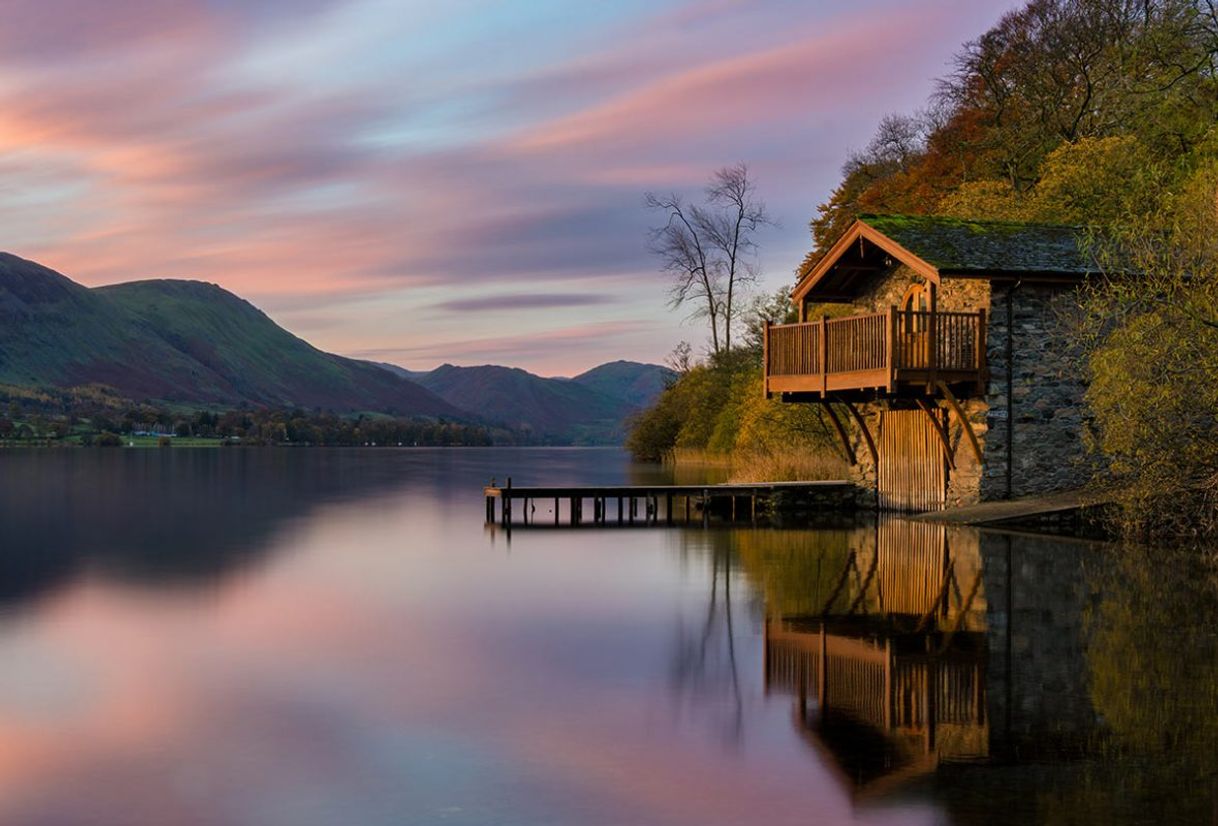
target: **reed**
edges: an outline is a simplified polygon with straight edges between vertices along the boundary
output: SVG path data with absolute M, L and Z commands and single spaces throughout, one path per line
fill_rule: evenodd
M 671 467 L 678 478 L 687 474 L 701 474 L 720 478 L 712 480 L 736 483 L 761 482 L 835 480 L 848 478 L 849 469 L 844 460 L 831 454 L 803 449 L 794 449 L 784 452 L 752 450 L 723 453 L 691 448 L 677 448 L 672 450 L 664 463 Z

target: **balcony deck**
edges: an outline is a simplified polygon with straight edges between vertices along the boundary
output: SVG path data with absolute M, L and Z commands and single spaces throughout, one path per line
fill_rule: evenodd
M 979 390 L 985 379 L 985 312 L 901 311 L 894 307 L 885 312 L 767 327 L 765 333 L 765 391 L 768 397 L 777 393 L 790 400 L 873 396 L 924 395 L 939 382 L 957 386 L 970 384 Z

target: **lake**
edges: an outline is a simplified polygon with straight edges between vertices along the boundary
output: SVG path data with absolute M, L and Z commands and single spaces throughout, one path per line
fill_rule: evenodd
M 514 484 L 657 482 L 666 474 L 609 449 L 116 450 L 0 451 L 0 824 L 308 826 L 312 824 L 890 824 L 1218 822 L 1218 589 L 1213 568 L 1196 552 L 1136 549 L 889 520 L 827 524 L 819 529 L 702 527 L 505 531 L 483 525 L 482 484 L 512 474 Z

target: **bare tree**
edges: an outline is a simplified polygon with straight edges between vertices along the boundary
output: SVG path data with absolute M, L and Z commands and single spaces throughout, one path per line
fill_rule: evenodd
M 715 252 L 725 285 L 723 304 L 724 336 L 724 350 L 730 350 L 732 345 L 732 325 L 740 311 L 735 301 L 739 289 L 757 281 L 758 274 L 756 233 L 762 228 L 774 224 L 768 214 L 765 204 L 756 198 L 755 185 L 749 178 L 747 164 L 739 163 L 717 170 L 707 188 L 707 200 L 711 207 L 707 212 L 708 220 L 706 234 Z
M 747 165 L 741 163 L 716 171 L 705 189 L 705 201 L 701 204 L 687 204 L 676 193 L 661 197 L 648 193 L 644 201 L 648 208 L 666 214 L 666 223 L 650 230 L 651 250 L 660 260 L 662 270 L 673 276 L 669 303 L 675 308 L 694 301 L 696 315 L 706 317 L 710 326 L 712 353 L 717 354 L 732 349 L 732 326 L 740 313 L 739 298 L 742 288 L 756 280 L 758 274 L 756 234 L 764 227 L 773 225 L 764 203 L 756 198 L 755 183 L 750 179 Z
M 876 133 L 864 151 L 851 153 L 841 172 L 845 176 L 859 174 L 869 179 L 879 179 L 900 172 L 908 172 L 924 151 L 932 115 L 927 113 L 919 113 L 913 116 L 894 114 L 885 115 L 881 120 Z
M 693 349 L 689 342 L 681 340 L 665 359 L 665 364 L 677 374 L 684 374 L 689 372 L 693 364 Z
M 703 208 L 695 205 L 688 205 L 675 193 L 662 197 L 649 193 L 645 197 L 645 204 L 649 209 L 667 214 L 666 224 L 651 229 L 650 250 L 660 259 L 662 271 L 669 273 L 673 279 L 669 294 L 671 307 L 678 308 L 692 301 L 695 305 L 694 315 L 707 317 L 711 332 L 713 353 L 720 353 L 719 322 L 721 307 L 721 286 L 718 281 L 716 268 L 712 265 L 707 243 L 703 236 L 707 217 Z

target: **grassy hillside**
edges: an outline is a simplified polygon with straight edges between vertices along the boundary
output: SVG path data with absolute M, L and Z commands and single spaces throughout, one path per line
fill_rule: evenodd
M 574 377 L 573 381 L 607 396 L 620 399 L 635 407 L 644 408 L 653 404 L 660 395 L 676 378 L 675 372 L 663 366 L 620 360 L 598 366 Z
M 139 398 L 166 390 L 182 392 L 193 381 L 206 392 L 213 392 L 218 377 L 204 371 L 200 374 L 187 356 L 177 352 L 141 325 L 135 324 L 102 296 L 45 267 L 9 254 L 0 252 L 0 383 L 24 386 L 77 386 L 121 377 L 124 389 Z
M 497 366 L 459 367 L 444 365 L 420 378 L 420 383 L 454 406 L 478 413 L 488 420 L 529 433 L 538 440 L 560 443 L 594 444 L 620 442 L 624 429 L 624 420 L 634 409 L 633 405 L 570 380 L 542 378 L 520 369 Z
M 9 254 L 0 254 L 0 383 L 23 386 L 68 387 L 92 384 L 108 385 L 126 397 L 186 403 L 319 407 L 341 411 L 377 411 L 401 415 L 462 416 L 461 412 L 418 385 L 368 363 L 324 353 L 278 326 L 254 306 L 214 285 L 187 281 L 148 281 L 88 289 L 43 266 Z

